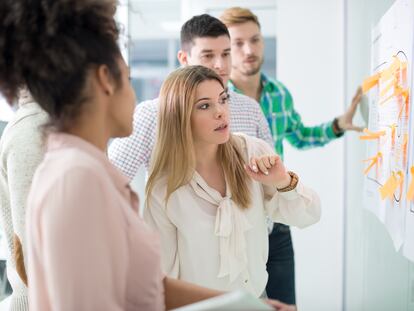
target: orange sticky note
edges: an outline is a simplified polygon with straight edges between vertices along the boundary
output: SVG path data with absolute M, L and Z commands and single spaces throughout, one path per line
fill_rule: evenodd
M 385 99 L 380 102 L 379 105 L 383 105 L 387 102 L 394 97 L 402 96 L 404 100 L 404 102 L 407 100 L 408 96 L 408 89 L 404 89 L 402 88 L 398 85 L 397 84 L 394 88 L 394 92 Z
M 393 148 L 395 144 L 395 132 L 397 125 L 395 124 L 393 124 L 389 126 L 391 129 L 391 142 Z
M 403 91 L 402 89 L 401 95 L 403 98 L 402 105 L 401 103 L 399 112 L 398 116 L 398 118 L 399 120 L 402 116 L 403 112 L 405 112 L 405 116 L 408 116 L 409 110 L 409 91 L 408 89 L 404 89 Z M 404 109 L 405 107 L 405 111 Z
M 364 175 L 367 175 L 368 173 L 374 165 L 377 165 L 377 167 L 380 163 L 381 158 L 382 160 L 382 153 L 380 152 L 378 152 L 376 156 L 369 158 L 365 160 L 362 161 L 367 162 L 371 161 L 371 162 L 368 167 L 364 170 Z
M 405 102 L 404 101 L 400 108 L 398 116 L 398 118 L 399 120 L 402 116 L 403 110 L 404 112 L 404 107 L 407 107 L 407 103 Z M 408 112 L 407 113 L 408 115 Z
M 380 138 L 380 137 L 385 135 L 387 133 L 384 131 L 379 131 L 375 132 L 369 131 L 369 130 L 365 128 L 363 131 L 366 135 L 363 135 L 359 137 L 362 140 L 374 140 Z
M 402 186 L 404 178 L 403 174 L 400 170 L 396 175 L 393 171 L 391 175 L 382 187 L 380 187 L 379 192 L 380 190 L 381 199 L 383 200 L 386 198 L 391 198 L 396 190 L 399 186 Z
M 402 146 L 403 158 L 403 162 L 404 168 L 407 162 L 407 152 L 408 138 L 408 134 L 404 134 L 404 135 Z
M 394 86 L 395 88 L 396 83 L 396 79 L 392 79 L 381 91 L 380 94 L 381 97 L 385 96 L 391 88 L 392 87 Z
M 403 186 L 404 184 L 404 173 L 401 171 L 400 171 L 397 173 L 399 177 L 399 181 L 398 181 L 400 189 L 400 193 L 402 197 Z
M 409 90 L 407 89 L 402 89 L 400 93 L 400 94 L 403 98 L 405 103 L 406 101 L 407 103 L 409 96 Z
M 407 81 L 407 62 L 401 62 L 400 69 L 401 82 L 405 84 Z
M 397 70 L 399 70 L 401 61 L 395 56 L 393 56 L 393 61 L 389 67 L 381 72 L 381 77 L 380 77 L 382 81 L 386 81 L 393 77 Z
M 407 200 L 409 201 L 413 201 L 414 199 L 414 166 L 412 166 L 410 170 L 411 174 L 411 181 L 408 187 L 407 194 Z
M 388 102 L 390 100 L 394 97 L 395 97 L 395 91 L 394 93 L 390 95 L 386 98 L 380 102 L 379 101 L 379 105 L 381 105 L 381 106 Z
M 396 177 L 394 171 L 382 187 L 381 186 L 379 192 L 380 190 L 381 199 L 383 200 L 388 197 L 391 197 L 398 186 L 397 178 Z
M 367 78 L 363 81 L 362 86 L 363 93 L 364 93 L 368 92 L 371 88 L 378 84 L 380 76 L 380 73 L 377 73 L 372 76 Z

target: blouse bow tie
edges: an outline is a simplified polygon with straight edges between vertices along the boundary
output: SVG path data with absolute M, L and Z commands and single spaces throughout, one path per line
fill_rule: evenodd
M 236 280 L 240 273 L 246 269 L 248 260 L 247 259 L 246 248 L 245 231 L 250 230 L 252 227 L 248 221 L 243 210 L 236 205 L 231 199 L 231 195 L 229 193 L 223 198 L 218 192 L 210 188 L 200 177 L 190 183 L 197 195 L 209 202 L 218 206 L 215 221 L 215 229 L 214 234 L 219 238 L 220 256 L 220 268 L 217 276 L 218 278 L 229 276 L 230 283 Z M 229 191 L 229 187 L 227 186 L 227 193 Z

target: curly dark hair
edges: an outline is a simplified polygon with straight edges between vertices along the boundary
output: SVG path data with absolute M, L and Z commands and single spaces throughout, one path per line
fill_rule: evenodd
M 117 43 L 118 29 L 113 16 L 114 0 L 0 0 L 0 91 L 11 104 L 16 97 L 20 88 L 26 85 L 32 95 L 42 108 L 50 114 L 52 124 L 60 130 L 65 130 L 79 114 L 83 103 L 86 99 L 84 92 L 88 71 L 97 66 L 104 64 L 108 67 L 110 72 L 117 84 L 121 84 L 121 73 L 118 63 L 121 54 Z

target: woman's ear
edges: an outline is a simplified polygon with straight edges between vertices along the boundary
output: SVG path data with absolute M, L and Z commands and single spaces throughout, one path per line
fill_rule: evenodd
M 107 65 L 99 65 L 96 71 L 97 84 L 102 90 L 105 94 L 109 96 L 114 94 L 116 85 L 114 78 L 113 78 L 111 73 L 108 68 Z

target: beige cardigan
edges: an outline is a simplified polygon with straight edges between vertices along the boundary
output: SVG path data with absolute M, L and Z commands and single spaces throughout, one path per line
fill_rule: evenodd
M 13 234 L 16 234 L 21 240 L 23 248 L 23 253 L 26 254 L 25 220 L 26 208 L 26 201 L 34 173 L 43 156 L 43 138 L 41 127 L 48 119 L 47 114 L 32 100 L 30 96 L 26 95 L 21 97 L 19 101 L 19 108 L 14 117 L 7 125 L 0 140 L 0 225 L 4 232 L 7 242 L 8 249 L 7 274 L 13 290 L 10 306 L 10 310 L 28 310 L 27 293 L 27 289 L 17 273 L 14 259 L 12 256 L 15 251 L 13 244 Z

